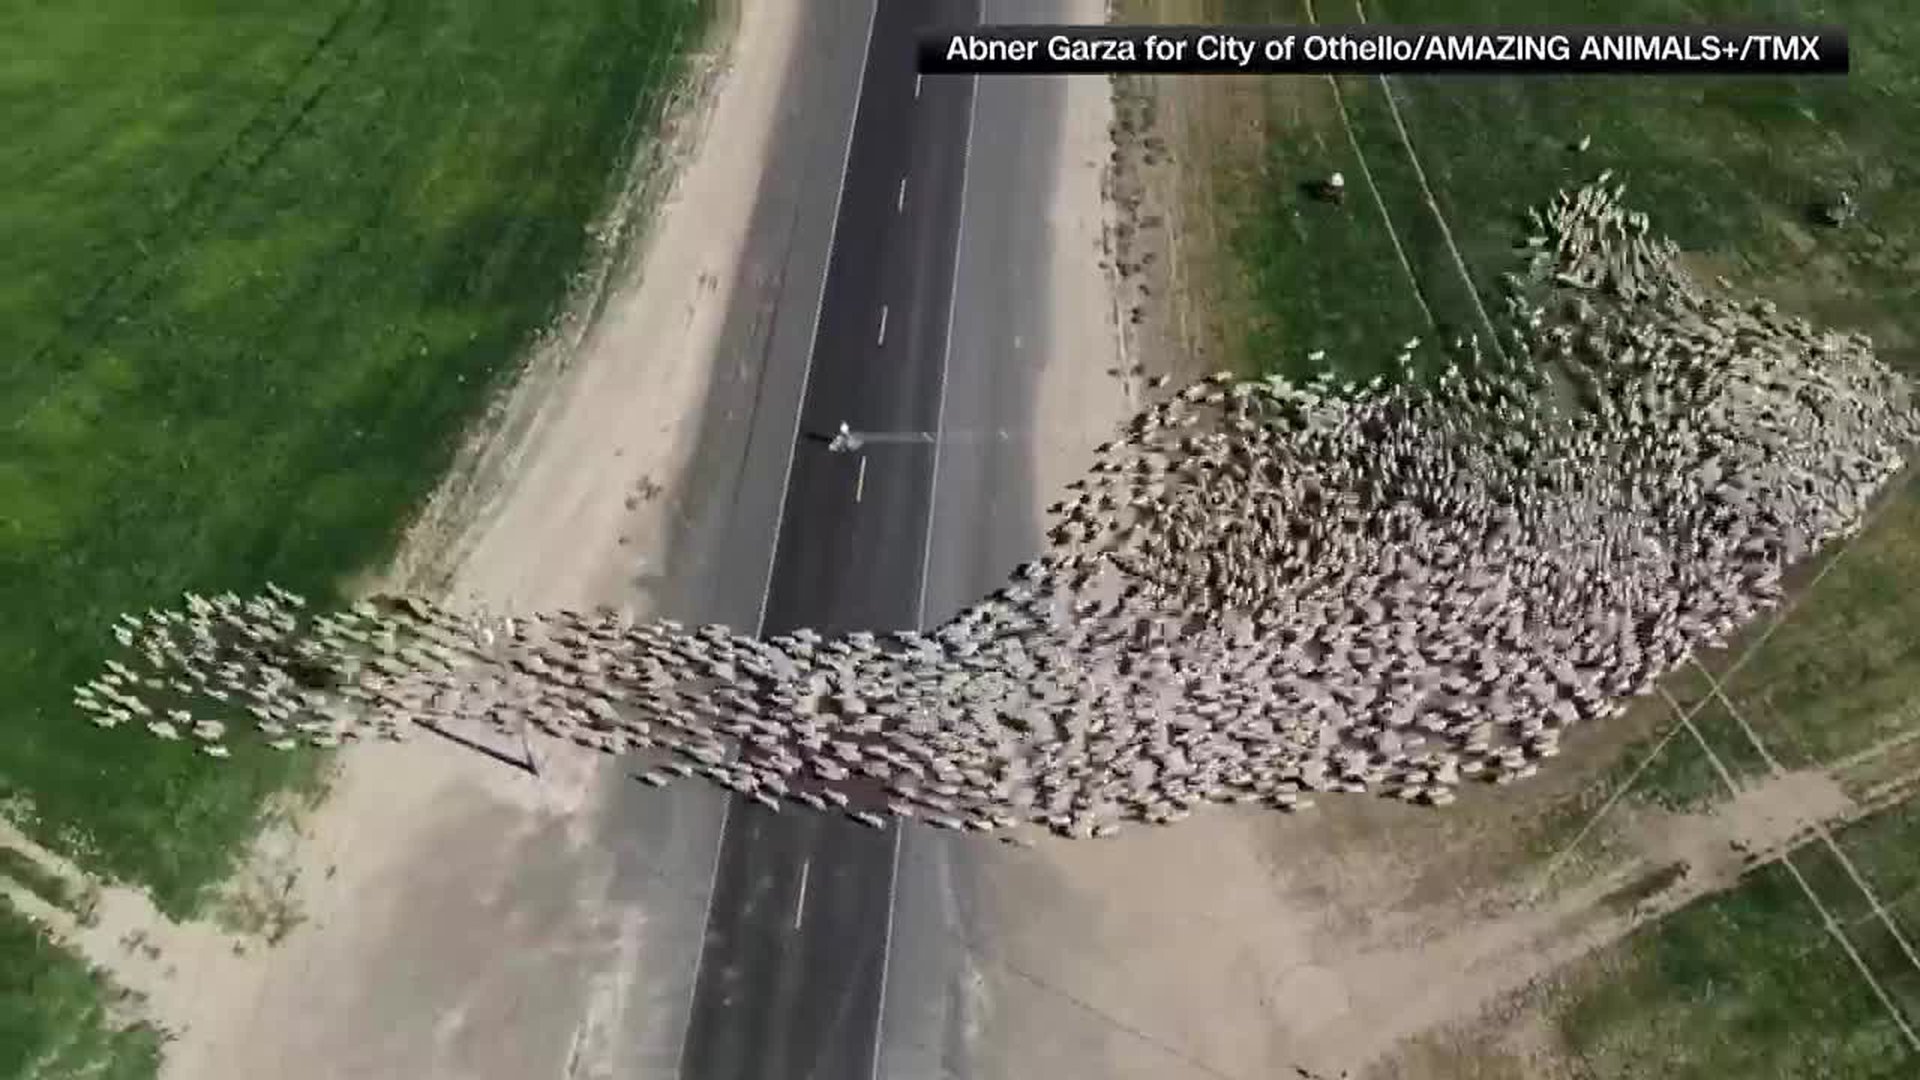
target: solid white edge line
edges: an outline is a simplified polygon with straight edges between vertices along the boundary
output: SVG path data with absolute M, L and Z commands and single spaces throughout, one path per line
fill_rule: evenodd
M 905 826 L 905 820 L 895 820 L 889 878 L 887 914 L 883 932 L 882 957 L 873 1041 L 873 1062 L 869 1080 L 879 1080 L 881 1067 L 885 1021 L 886 995 L 897 888 L 898 867 Z
M 883 0 L 874 0 L 863 50 L 852 120 L 843 152 L 843 163 L 834 199 L 833 216 L 829 233 L 826 262 L 824 266 L 807 347 L 807 355 L 776 515 L 774 534 L 767 567 L 766 579 L 755 627 L 757 633 L 763 633 L 784 522 L 784 509 L 796 455 L 827 286 L 828 275 L 832 262 L 855 134 L 857 130 L 878 7 Z
M 961 167 L 962 181 L 959 206 L 961 225 L 956 241 L 949 301 L 949 318 L 942 354 L 935 419 L 927 528 L 923 545 L 921 581 L 916 602 L 916 628 L 924 629 L 926 602 L 937 503 L 938 471 L 944 424 L 944 413 L 954 328 L 956 322 L 960 264 L 965 234 L 964 224 L 970 169 L 970 151 L 979 84 L 977 75 L 973 77 Z
M 707 898 L 701 920 L 701 937 L 696 948 L 696 961 L 687 996 L 686 1024 L 690 1027 L 698 991 L 699 981 L 704 965 L 707 931 L 710 926 L 719 870 L 724 847 L 724 838 L 734 800 L 730 790 L 722 789 L 724 793 L 722 800 L 723 809 L 715 844 Z M 683 1064 L 689 1032 L 683 1029 L 675 1055 L 674 1075 L 679 1075 Z
M 916 604 L 916 628 L 924 629 L 926 599 L 935 516 L 941 430 L 943 426 L 947 379 L 957 307 L 961 253 L 964 244 L 966 207 L 970 167 L 971 142 L 977 106 L 979 80 L 977 75 L 971 79 L 967 125 L 963 143 L 958 229 L 950 288 L 948 329 L 943 346 L 930 482 L 927 534 L 923 549 L 921 582 Z M 873 1062 L 869 1080 L 878 1080 L 883 1057 L 886 999 L 898 882 L 898 867 L 905 826 L 905 821 L 896 821 L 888 887 L 887 912 L 883 934 L 882 958 L 873 1042 Z M 980 0 L 976 21 L 984 23 L 986 0 Z
M 776 514 L 774 534 L 768 560 L 766 580 L 755 624 L 755 633 L 763 633 L 777 557 L 779 540 L 784 521 L 784 509 L 795 459 L 827 285 L 828 272 L 831 268 L 853 144 L 858 124 L 878 7 L 881 0 L 873 0 L 859 71 L 855 99 L 844 148 L 842 167 L 835 193 L 826 256 L 807 347 L 807 354 Z M 732 792 L 726 792 L 716 843 L 694 972 L 688 992 L 688 1016 L 690 1022 L 705 958 L 705 934 L 710 925 L 725 834 L 733 803 Z M 673 1075 L 678 1075 L 684 1063 L 687 1036 L 684 1030 L 676 1051 Z

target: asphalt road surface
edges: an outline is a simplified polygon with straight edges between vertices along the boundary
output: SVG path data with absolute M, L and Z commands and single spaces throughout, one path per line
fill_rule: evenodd
M 924 615 L 936 624 L 1004 583 L 1011 567 L 1038 554 L 1043 534 L 1034 491 L 1034 400 L 1042 361 L 1087 343 L 1051 339 L 1049 265 L 1063 239 L 1052 227 L 1050 198 L 1064 152 L 1066 78 L 1042 76 L 995 76 L 978 80 L 972 110 L 973 141 L 967 169 L 942 404 L 943 445 L 934 486 L 933 529 L 923 583 Z M 997 966 L 983 901 L 1002 887 L 974 856 L 983 840 L 915 825 L 905 828 L 895 874 L 895 899 L 877 1077 L 887 1080 L 954 1080 L 991 1065 L 994 1048 L 973 1046 L 973 1039 L 996 1028 L 989 1008 L 1032 1008 L 1034 1001 L 983 1003 L 997 982 L 984 976 Z M 1086 14 L 1057 0 L 986 0 L 986 23 L 1064 23 Z M 1101 253 L 1091 248 L 1059 255 L 1095 262 Z M 1062 1015 L 1063 1027 L 1083 1022 L 1079 1015 Z
M 843 183 L 830 230 L 829 255 L 779 513 L 774 559 L 758 623 L 768 635 L 807 626 L 829 633 L 921 625 L 939 442 L 874 440 L 859 453 L 833 453 L 824 439 L 843 422 L 864 433 L 938 432 L 947 373 L 947 345 L 973 109 L 973 78 L 916 76 L 916 32 L 926 26 L 977 22 L 979 0 L 881 0 L 871 17 Z M 835 815 L 776 813 L 738 798 L 728 802 L 681 1064 L 683 1080 L 864 1080 L 874 1074 L 887 970 L 899 832 L 871 830 Z

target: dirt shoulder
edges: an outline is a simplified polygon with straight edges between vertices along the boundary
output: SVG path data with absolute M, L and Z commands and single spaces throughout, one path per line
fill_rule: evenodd
M 1566 861 L 1534 846 L 1551 816 L 1598 810 L 1581 802 L 1594 778 L 1628 766 L 1642 736 L 1672 722 L 1658 709 L 1643 709 L 1584 736 L 1553 769 L 1521 786 L 1470 791 L 1445 814 L 1368 797 L 1327 799 L 1307 815 L 1212 807 L 1172 830 L 1132 830 L 1098 843 L 1040 840 L 1032 850 L 979 845 L 992 929 L 971 957 L 988 989 L 981 1077 L 1097 1078 L 1336 1077 L 1392 1067 L 1427 1039 L 1456 1030 L 1695 900 L 1724 892 L 1813 832 L 1859 819 L 1865 792 L 1907 790 L 1909 768 L 1876 785 L 1866 772 L 1805 770 L 1757 780 L 1729 802 L 1692 814 L 1625 804 Z M 1135 379 L 1166 372 L 1178 379 L 1238 363 L 1240 296 L 1223 216 L 1222 180 L 1258 156 L 1270 123 L 1296 123 L 1311 137 L 1313 102 L 1274 111 L 1231 79 L 1122 79 L 1113 98 L 1105 187 L 1122 363 Z M 1090 358 L 1048 373 L 1040 428 L 1074 433 L 1096 427 L 1089 415 L 1105 407 Z M 1088 448 L 1065 438 L 1040 470 L 1039 499 L 1045 504 L 1086 464 Z M 1119 5 L 1139 21 L 1205 21 L 1218 5 L 1140 0 Z M 1391 1075 L 1522 1075 L 1409 1067 Z
M 1340 803 L 1294 818 L 1267 811 L 1209 810 L 1174 830 L 1135 830 L 1101 843 L 1040 840 L 1034 850 L 979 845 L 990 927 L 971 958 L 987 990 L 979 1075 L 1149 1078 L 1322 1074 L 1360 1068 L 1402 1038 L 1474 1011 L 1544 971 L 1626 930 L 1630 919 L 1596 902 L 1623 884 L 1614 874 L 1528 909 L 1489 864 L 1505 864 L 1510 836 L 1563 793 L 1540 786 L 1529 799 L 1475 800 L 1449 815 L 1369 802 Z M 1104 239 L 1103 279 L 1063 270 L 1054 280 L 1058 321 L 1088 347 L 1057 358 L 1043 373 L 1037 428 L 1056 434 L 1037 466 L 1037 499 L 1050 503 L 1145 393 L 1144 380 L 1163 373 L 1180 380 L 1239 363 L 1236 286 L 1217 184 L 1261 145 L 1265 113 L 1259 96 L 1229 79 L 1122 79 L 1111 85 L 1077 80 L 1054 220 L 1098 220 Z M 1101 334 L 1081 311 L 1097 290 L 1114 314 Z M 1091 181 L 1076 162 L 1101 160 Z

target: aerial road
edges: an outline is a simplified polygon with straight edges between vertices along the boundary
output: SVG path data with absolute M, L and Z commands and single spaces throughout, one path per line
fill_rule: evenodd
M 753 355 L 757 381 L 738 387 L 713 422 L 747 429 L 716 444 L 748 447 L 738 465 L 713 466 L 717 490 L 734 490 L 732 520 L 698 545 L 705 571 L 688 585 L 722 600 L 723 620 L 773 635 L 807 626 L 829 634 L 936 626 L 1038 549 L 1031 403 L 1049 342 L 1049 269 L 1059 237 L 1050 199 L 1062 159 L 1063 79 L 917 75 L 917 35 L 922 28 L 1100 17 L 1094 6 L 1054 0 L 882 0 L 876 5 L 829 5 L 816 16 L 845 28 L 864 15 L 857 87 L 815 57 L 813 84 L 794 93 L 841 94 L 852 117 L 844 140 L 824 138 L 825 119 L 796 120 L 793 177 L 769 172 L 761 200 L 775 208 L 765 234 L 822 246 L 818 264 L 783 247 L 766 264 L 824 266 L 816 304 L 789 272 L 768 271 L 758 293 L 769 298 L 737 351 Z M 963 1074 L 975 995 L 968 986 L 973 876 L 964 839 L 923 827 L 869 829 L 847 818 L 727 801 L 678 1074 L 681 1080 L 867 1080 L 874 1077 Z M 844 159 L 833 204 L 817 193 L 825 155 Z M 828 438 L 843 425 L 866 437 L 857 449 L 836 453 Z M 757 554 L 747 505 L 768 507 Z M 834 47 L 842 64 L 856 54 L 844 41 Z M 1071 258 L 1098 259 L 1094 243 Z
M 881 0 L 872 11 L 841 190 L 830 230 L 830 256 L 804 369 L 797 429 L 792 431 L 771 567 L 758 624 L 765 635 L 809 627 L 828 633 L 920 626 L 939 441 L 877 441 L 854 453 L 835 453 L 821 436 L 845 423 L 861 433 L 934 433 L 939 429 L 974 84 L 972 77 L 919 77 L 915 71 L 918 31 L 930 25 L 966 25 L 979 19 L 979 0 Z M 727 806 L 680 1073 L 684 1080 L 863 1078 L 873 1075 L 888 956 L 898 829 L 872 830 L 838 816 L 767 810 L 742 798 Z

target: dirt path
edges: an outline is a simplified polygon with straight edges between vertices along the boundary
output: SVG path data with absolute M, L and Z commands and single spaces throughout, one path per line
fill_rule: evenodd
M 1033 426 L 1040 435 L 1034 461 L 1035 520 L 1092 461 L 1094 448 L 1111 437 L 1139 403 L 1144 384 L 1121 329 L 1127 317 L 1124 289 L 1113 261 L 1113 232 L 1117 219 L 1107 195 L 1113 109 L 1109 85 L 1104 78 L 1069 79 L 1065 88 L 1062 139 L 1047 219 L 1051 257 L 1045 273 L 1050 316 L 1044 339 L 1056 345 L 1041 370 Z M 1078 0 L 1071 9 L 1074 22 L 1100 22 L 1105 18 L 1101 0 Z

